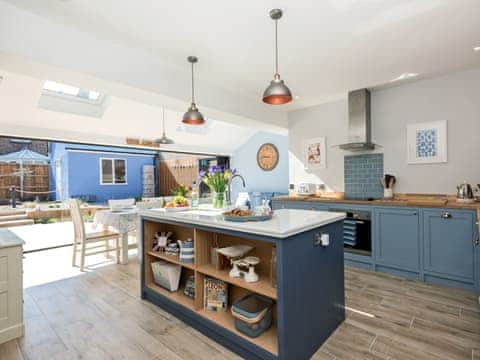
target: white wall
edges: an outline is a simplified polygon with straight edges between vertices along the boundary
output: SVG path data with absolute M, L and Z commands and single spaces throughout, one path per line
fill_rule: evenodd
M 384 147 L 374 151 L 384 153 L 384 170 L 397 176 L 396 192 L 404 193 L 455 193 L 455 186 L 465 180 L 474 184 L 480 183 L 480 69 L 472 69 L 390 88 L 372 91 L 372 106 L 373 140 Z M 347 141 L 347 99 L 291 112 L 289 118 L 290 182 L 307 181 L 317 183 L 325 183 L 330 190 L 343 191 L 343 156 L 349 153 L 330 147 Z M 421 165 L 407 164 L 406 151 L 406 127 L 408 123 L 426 122 L 439 120 L 448 120 L 448 163 Z M 310 172 L 303 169 L 302 158 L 302 140 L 319 136 L 327 136 L 327 168 Z

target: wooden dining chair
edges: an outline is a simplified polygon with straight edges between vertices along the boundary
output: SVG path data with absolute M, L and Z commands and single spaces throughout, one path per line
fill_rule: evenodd
M 115 250 L 116 262 L 120 263 L 120 246 L 119 242 L 120 234 L 114 231 L 106 230 L 96 232 L 86 233 L 85 226 L 80 208 L 80 202 L 76 199 L 70 199 L 69 204 L 72 220 L 74 227 L 74 237 L 72 263 L 72 266 L 76 266 L 76 260 L 77 252 L 80 252 L 80 270 L 84 272 L 85 257 L 101 253 L 108 253 L 112 250 Z M 115 247 L 110 247 L 109 242 L 111 240 L 115 240 Z M 94 246 L 87 246 L 91 244 Z

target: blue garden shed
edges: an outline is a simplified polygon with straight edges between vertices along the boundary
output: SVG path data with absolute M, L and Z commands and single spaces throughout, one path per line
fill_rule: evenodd
M 143 172 L 145 166 L 154 167 L 158 152 L 145 150 L 89 145 L 65 143 L 50 143 L 50 153 L 51 189 L 55 191 L 53 198 L 63 201 L 71 197 L 78 197 L 92 202 L 105 203 L 110 199 L 117 199 L 135 197 L 141 197 L 143 192 Z

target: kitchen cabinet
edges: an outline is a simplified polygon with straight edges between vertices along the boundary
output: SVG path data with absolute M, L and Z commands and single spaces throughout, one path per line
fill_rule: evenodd
M 439 209 L 423 210 L 424 261 L 424 272 L 439 276 L 443 276 L 448 279 L 459 280 L 474 284 L 475 274 L 475 262 L 477 247 L 475 243 L 475 237 L 476 233 L 475 224 L 475 215 L 474 211 L 441 210 Z
M 273 200 L 272 205 L 273 210 L 284 209 L 308 209 L 308 203 L 300 201 L 288 201 L 282 202 L 274 201 Z
M 24 329 L 23 320 L 23 292 L 22 277 L 23 277 L 22 264 L 23 253 L 22 249 L 23 241 L 7 229 L 0 229 L 0 344 L 19 337 L 23 336 Z
M 410 207 L 378 205 L 335 204 L 328 202 L 273 200 L 273 208 L 296 208 L 324 210 L 338 210 L 345 209 L 368 210 L 372 212 L 372 256 L 362 256 L 345 252 L 345 265 L 370 269 L 391 274 L 457 288 L 480 291 L 480 244 L 476 244 L 479 239 L 479 232 L 476 224 L 478 211 L 469 209 Z
M 242 358 L 271 360 L 278 359 L 309 359 L 345 318 L 345 304 L 343 244 L 343 214 L 325 213 L 319 216 L 304 216 L 297 211 L 287 210 L 277 213 L 277 220 L 283 227 L 274 222 L 243 224 L 227 223 L 216 217 L 196 216 L 185 218 L 178 214 L 146 210 L 140 216 L 140 238 L 142 242 L 141 281 L 141 296 L 184 321 L 196 329 L 234 351 Z M 271 327 L 257 337 L 250 337 L 238 331 L 230 306 L 247 294 L 257 294 L 265 298 L 273 305 L 271 313 L 274 320 Z M 236 245 L 252 245 L 251 255 L 258 257 L 264 266 L 255 267 L 259 279 L 254 283 L 247 282 L 242 278 L 229 277 L 230 268 L 220 269 L 212 263 L 210 256 L 212 248 Z M 183 238 L 191 237 L 195 244 L 194 263 L 181 263 L 176 257 L 152 250 L 154 234 L 158 232 L 172 232 Z M 206 278 L 228 286 L 228 301 L 225 311 L 206 311 L 204 301 L 206 288 L 204 284 Z M 152 267 L 158 260 L 181 266 L 180 288 L 176 291 L 169 291 L 156 283 L 156 271 Z M 195 299 L 184 296 L 183 290 L 190 275 L 195 277 Z M 276 257 L 275 287 L 272 283 L 270 264 L 274 252 Z M 324 234 L 329 234 L 330 242 L 329 246 L 321 246 L 317 239 Z
M 376 262 L 381 265 L 408 270 L 418 271 L 420 268 L 420 234 L 419 213 L 418 209 L 401 209 L 393 208 L 377 208 L 374 217 L 375 237 L 379 240 L 375 242 L 376 256 Z

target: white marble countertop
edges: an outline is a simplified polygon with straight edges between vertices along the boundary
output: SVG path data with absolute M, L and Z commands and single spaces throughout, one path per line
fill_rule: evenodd
M 278 238 L 285 238 L 341 220 L 345 218 L 345 214 L 334 212 L 287 209 L 275 210 L 272 220 L 257 222 L 232 222 L 223 220 L 221 212 L 206 210 L 191 210 L 179 212 L 167 212 L 163 209 L 150 209 L 141 211 L 139 215 L 161 220 L 164 219 L 178 222 L 236 231 Z
M 0 249 L 3 248 L 18 246 L 22 246 L 24 243 L 23 239 L 22 239 L 8 229 L 0 229 Z

